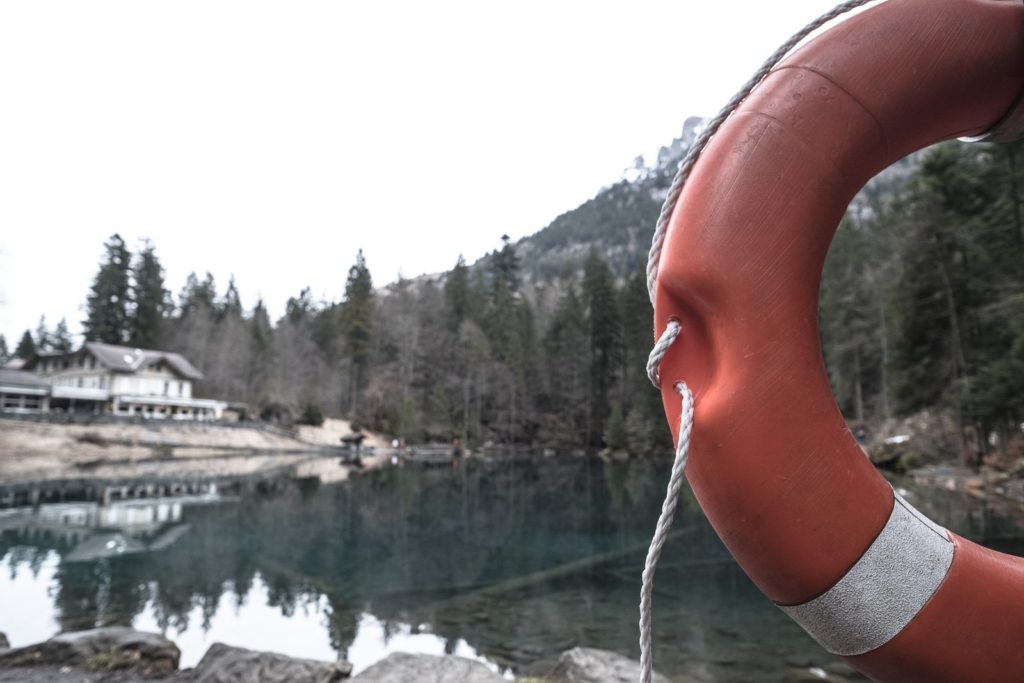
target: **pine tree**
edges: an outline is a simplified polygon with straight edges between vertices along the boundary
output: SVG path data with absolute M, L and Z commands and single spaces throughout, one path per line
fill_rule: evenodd
M 292 324 L 298 326 L 309 322 L 314 315 L 316 306 L 313 301 L 312 293 L 309 287 L 305 287 L 301 291 L 298 297 L 291 297 L 287 300 L 285 310 L 285 318 Z
M 846 219 L 840 226 L 829 251 L 824 271 L 819 299 L 819 326 L 824 358 L 837 402 L 847 418 L 861 422 L 869 417 L 871 397 L 881 393 L 880 365 L 882 348 L 879 322 L 880 308 L 875 290 L 876 261 L 870 252 L 871 235 L 869 229 Z
M 216 290 L 213 275 L 207 272 L 204 280 L 200 282 L 195 273 L 191 272 L 187 277 L 186 282 L 179 297 L 179 318 L 184 319 L 197 309 L 202 309 L 207 312 L 211 312 L 215 310 Z
M 248 323 L 250 333 L 247 375 L 247 395 L 262 403 L 268 399 L 268 381 L 273 360 L 273 333 L 268 314 L 261 298 L 254 307 L 252 316 Z
M 29 330 L 25 330 L 14 352 L 14 357 L 24 360 L 28 360 L 36 354 L 35 342 L 34 341 L 31 333 Z
M 552 316 L 543 344 L 547 366 L 545 396 L 540 412 L 547 417 L 543 435 L 545 441 L 568 448 L 575 448 L 585 445 L 587 438 L 586 429 L 589 410 L 589 333 L 583 304 L 578 297 L 574 283 L 567 279 L 564 285 L 564 292 Z
M 643 271 L 638 269 L 627 277 L 618 294 L 618 303 L 622 334 L 621 374 L 622 380 L 622 401 L 628 407 L 641 400 L 641 395 L 654 391 L 646 377 L 646 360 L 653 342 L 653 316 L 650 304 Z
M 35 349 L 39 352 L 44 352 L 53 350 L 53 343 L 51 335 L 47 327 L 45 315 L 43 315 L 38 322 L 35 335 Z
M 590 356 L 591 409 L 588 429 L 589 441 L 592 446 L 599 446 L 610 411 L 610 394 L 616 380 L 621 350 L 621 326 L 613 277 L 607 263 L 595 250 L 591 250 L 584 267 L 583 295 L 588 317 Z
M 133 268 L 132 297 L 134 306 L 131 314 L 129 340 L 132 345 L 143 348 L 156 348 L 159 344 L 165 319 L 170 312 L 169 293 L 164 285 L 163 269 L 156 255 L 152 243 L 146 242 L 142 251 L 137 255 Z
M 520 279 L 518 258 L 508 236 L 502 235 L 503 248 L 494 253 L 489 267 L 490 281 L 490 297 L 487 314 L 487 332 L 499 360 L 507 364 L 518 364 L 522 341 L 518 339 L 518 312 Z
M 54 351 L 66 353 L 73 351 L 73 342 L 68 327 L 66 319 L 62 318 L 57 325 L 51 337 L 52 347 Z
M 519 293 L 520 286 L 519 261 L 508 235 L 502 235 L 503 248 L 494 253 L 489 264 L 490 294 L 486 315 L 486 330 L 495 359 L 499 361 L 497 382 L 504 390 L 494 403 L 496 413 L 495 426 L 500 428 L 506 441 L 518 441 L 527 390 L 527 354 L 526 341 L 523 336 L 524 310 L 525 303 Z
M 492 286 L 495 290 L 503 288 L 513 293 L 518 292 L 520 281 L 520 276 L 519 272 L 520 266 L 517 254 L 508 234 L 502 235 L 501 240 L 503 244 L 502 249 L 494 253 L 491 264 Z
M 350 269 L 347 277 L 344 300 L 340 309 L 340 316 L 341 335 L 345 343 L 344 352 L 350 363 L 349 412 L 351 417 L 357 418 L 362 390 L 368 378 L 367 371 L 369 364 L 375 314 L 374 292 L 371 275 L 367 267 L 361 248 L 357 254 L 356 262 Z
M 457 331 L 463 320 L 468 316 L 470 307 L 469 272 L 461 253 L 456 264 L 448 274 L 444 284 L 444 290 L 445 300 L 452 330 Z
M 0 364 L 4 363 L 10 358 L 10 354 L 6 339 L 4 335 L 0 334 Z
M 619 292 L 619 307 L 622 324 L 621 398 L 629 441 L 629 452 L 640 455 L 654 455 L 662 448 L 669 452 L 671 441 L 665 425 L 660 393 L 651 386 L 646 373 L 646 361 L 654 341 L 653 332 L 653 318 L 643 270 L 638 268 L 626 280 Z
M 130 265 L 130 253 L 123 240 L 118 234 L 113 234 L 104 245 L 105 254 L 88 296 L 86 306 L 86 319 L 83 323 L 85 340 L 118 344 L 126 342 L 129 333 Z
M 239 293 L 236 284 L 234 276 L 230 276 L 227 288 L 223 296 L 217 304 L 217 316 L 219 320 L 229 317 L 241 318 L 242 314 L 242 306 Z

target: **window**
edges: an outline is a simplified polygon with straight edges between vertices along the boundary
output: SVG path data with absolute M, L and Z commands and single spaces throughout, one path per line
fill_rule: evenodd
M 164 385 L 163 392 L 164 396 L 168 396 L 169 394 L 169 390 L 170 382 L 165 380 Z

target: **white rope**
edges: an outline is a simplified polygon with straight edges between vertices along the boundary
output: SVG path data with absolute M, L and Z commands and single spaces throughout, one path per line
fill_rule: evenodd
M 682 190 L 694 165 L 712 137 L 735 109 L 785 56 L 801 41 L 811 33 L 830 21 L 873 0 L 847 0 L 805 26 L 776 50 L 706 126 L 695 141 L 678 169 L 668 192 L 657 221 L 646 270 L 649 295 L 652 305 L 654 304 L 655 288 L 662 249 L 670 219 Z
M 668 323 L 665 330 L 652 349 L 649 355 L 646 368 L 649 379 L 656 389 L 660 389 L 660 383 L 659 366 L 662 359 L 678 336 L 681 330 L 681 325 L 677 320 L 671 319 Z
M 657 562 L 670 531 L 684 479 L 684 472 L 687 462 L 693 423 L 694 402 L 692 393 L 685 383 L 679 382 L 674 385 L 675 390 L 682 396 L 682 410 L 678 443 L 664 502 L 651 545 L 648 551 L 642 576 L 640 612 L 641 683 L 650 683 L 653 669 L 653 661 L 651 644 L 652 634 L 652 599 L 653 583 Z
M 688 152 L 676 173 L 658 217 L 646 270 L 649 296 L 653 307 L 661 254 L 670 219 L 686 182 L 693 167 L 710 140 L 736 108 L 768 74 L 794 47 L 811 33 L 835 18 L 875 0 L 846 0 L 808 24 L 780 46 L 704 128 Z M 685 383 L 678 381 L 673 386 L 682 398 L 682 410 L 678 443 L 664 502 L 646 559 L 642 579 L 640 614 L 641 683 L 650 683 L 653 671 L 652 638 L 652 592 L 656 565 L 672 524 L 684 478 L 693 424 L 694 404 L 693 395 Z M 679 335 L 682 327 L 677 320 L 669 320 L 665 330 L 652 349 L 647 362 L 647 374 L 653 385 L 660 389 L 659 364 Z

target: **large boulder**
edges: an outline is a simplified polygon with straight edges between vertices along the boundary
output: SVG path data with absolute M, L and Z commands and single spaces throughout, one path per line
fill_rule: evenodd
M 351 674 L 352 666 L 349 662 L 330 662 L 307 659 L 294 658 L 279 654 L 249 650 L 216 642 L 207 651 L 195 669 L 196 683 L 286 683 L 297 681 L 308 683 L 332 683 L 346 678 Z
M 159 634 L 136 631 L 126 627 L 107 627 L 84 631 L 63 633 L 41 643 L 0 652 L 0 666 L 34 666 L 38 665 L 73 666 L 95 671 L 132 670 L 147 674 L 165 673 L 177 670 L 181 652 L 173 642 Z
M 414 683 L 420 681 L 434 683 L 503 683 L 504 679 L 480 662 L 456 656 L 439 656 L 418 654 L 392 653 L 391 655 L 370 667 L 352 679 L 353 683 Z
M 552 671 L 545 675 L 544 679 L 555 683 L 634 683 L 640 680 L 640 666 L 638 662 L 612 652 L 598 649 L 577 647 L 563 653 L 559 658 L 558 663 Z M 653 683 L 669 683 L 668 679 L 654 671 L 652 678 Z

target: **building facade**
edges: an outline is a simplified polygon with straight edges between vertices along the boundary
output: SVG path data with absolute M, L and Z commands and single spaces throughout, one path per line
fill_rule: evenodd
M 46 412 L 49 408 L 50 387 L 48 383 L 34 374 L 19 369 L 0 367 L 0 411 L 18 413 Z
M 19 371 L 9 370 L 4 371 L 24 384 L 27 376 L 35 378 L 43 386 L 46 401 L 28 402 L 29 410 L 106 414 L 163 419 L 215 420 L 222 417 L 226 402 L 193 397 L 193 382 L 202 379 L 202 373 L 180 354 L 92 342 L 87 342 L 76 351 L 64 353 L 49 352 L 38 354 L 26 362 Z M 4 411 L 8 402 L 15 402 L 4 397 Z

